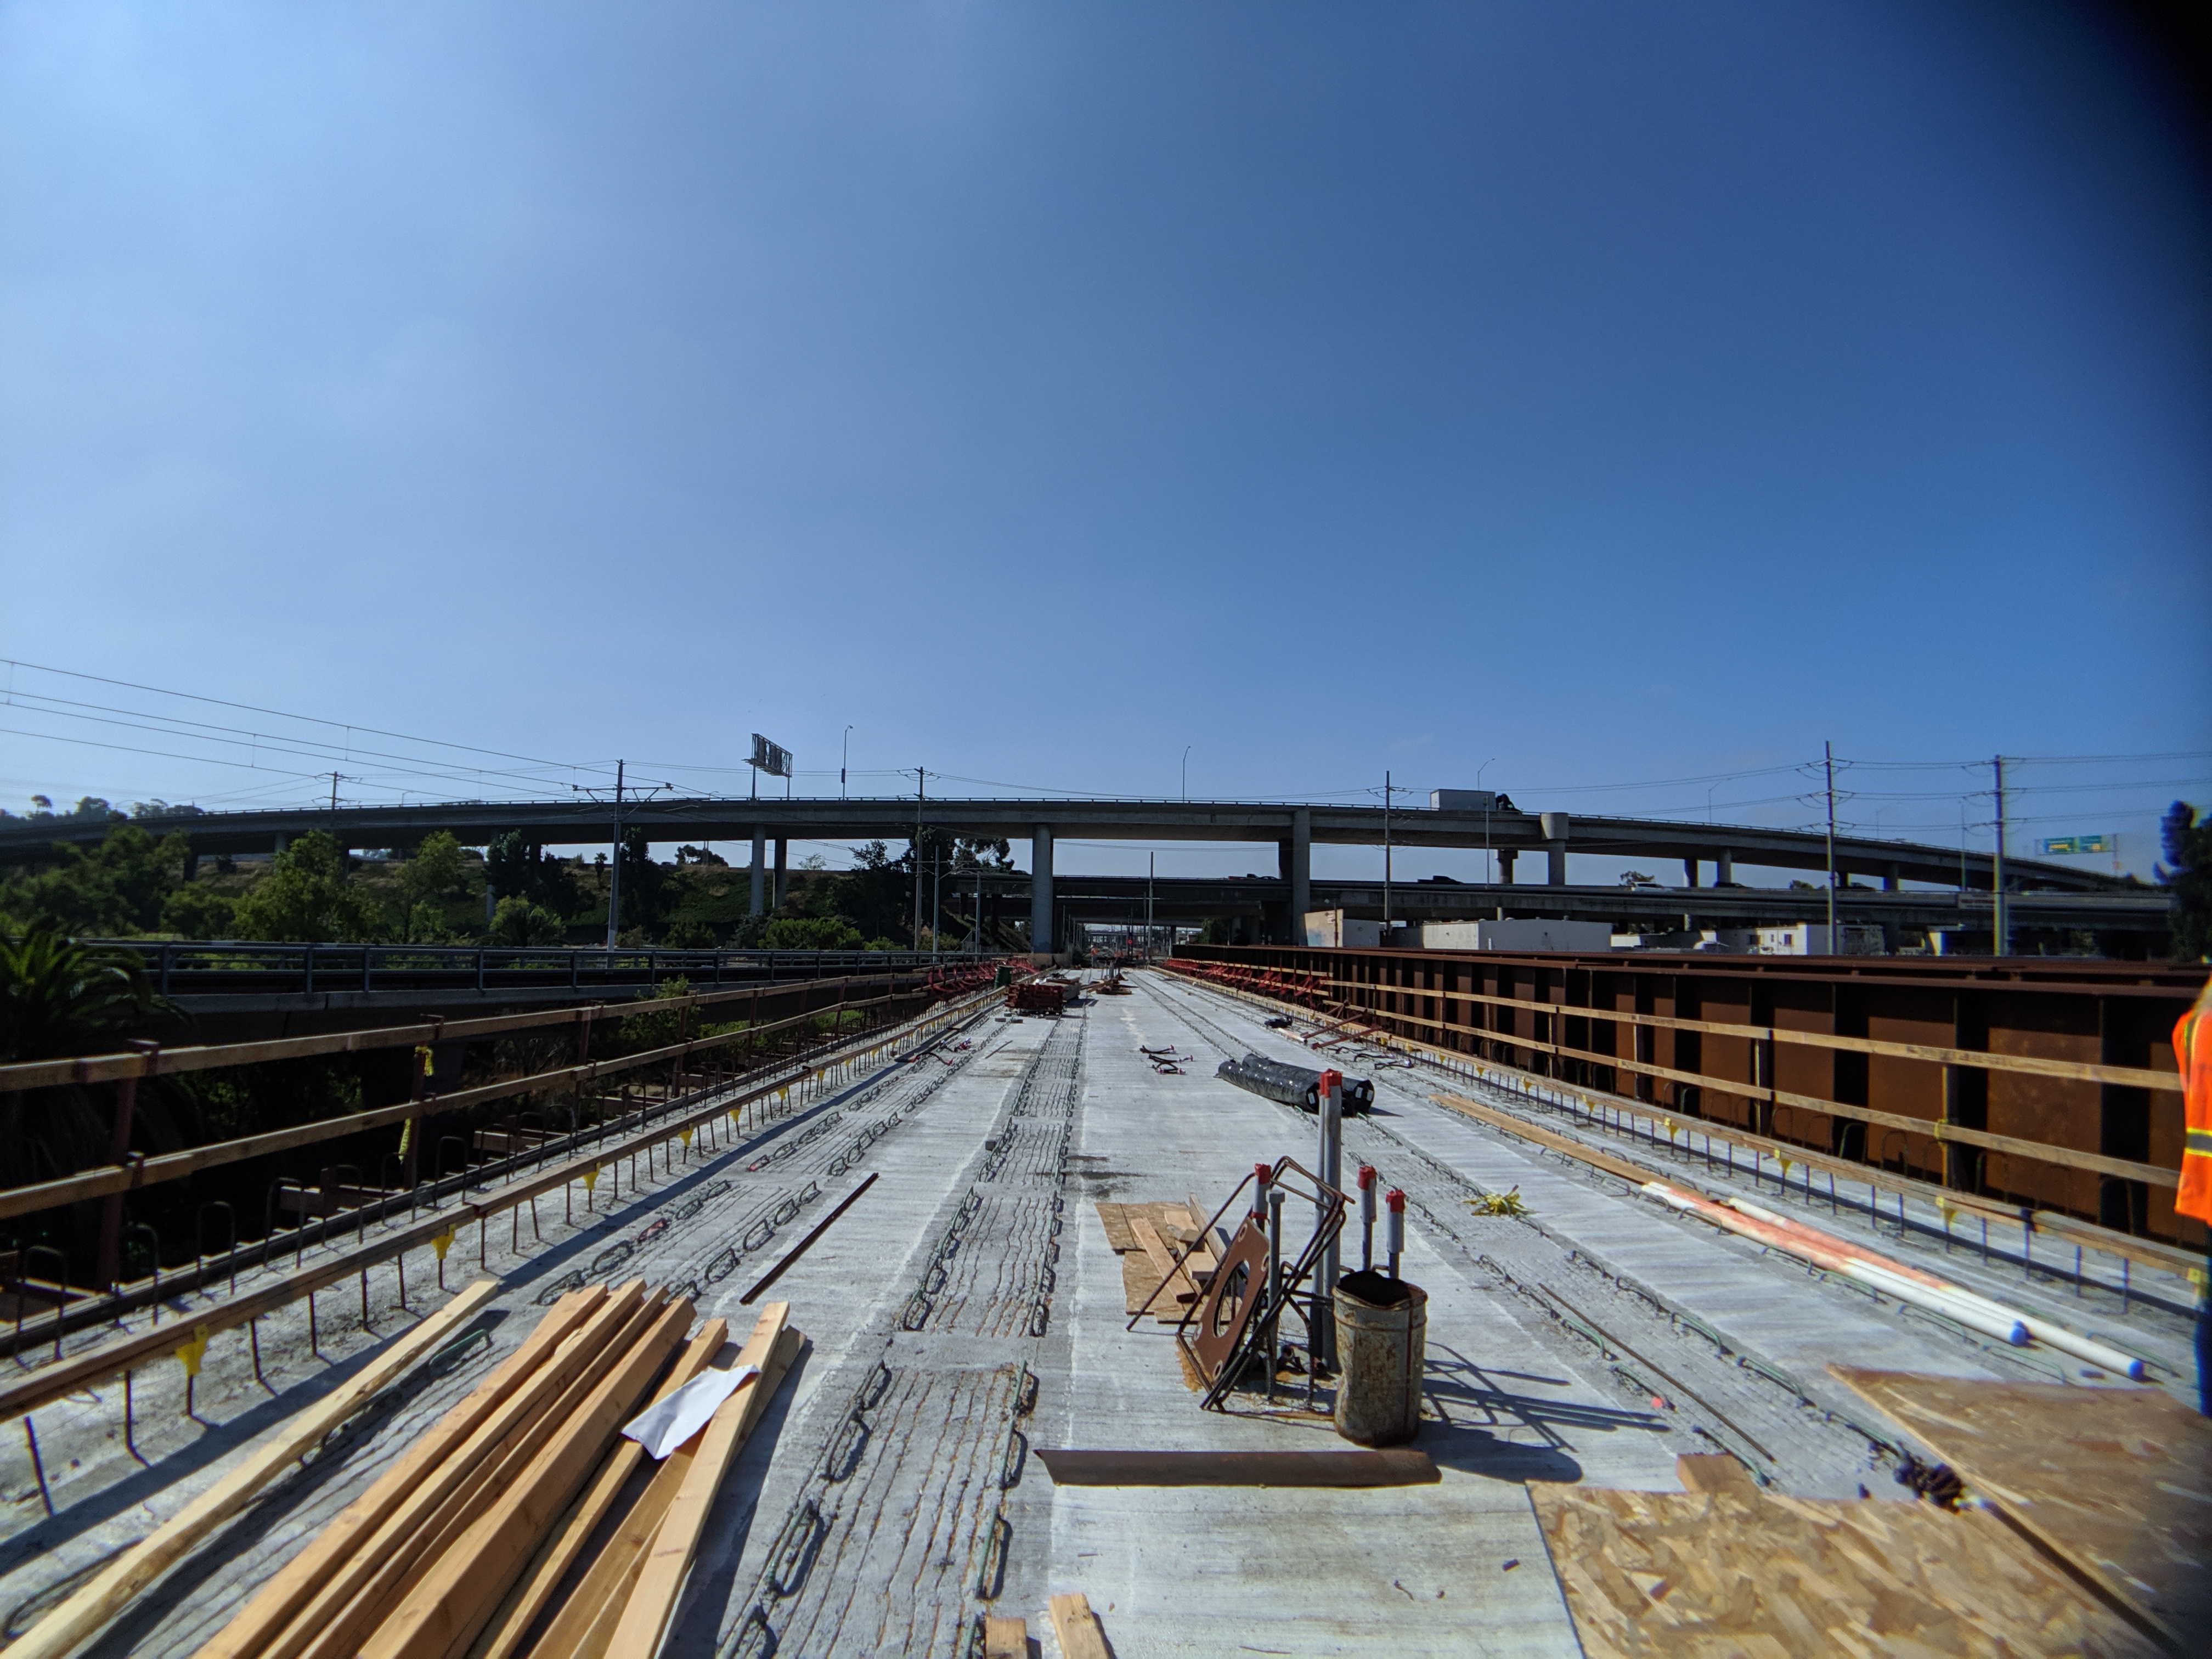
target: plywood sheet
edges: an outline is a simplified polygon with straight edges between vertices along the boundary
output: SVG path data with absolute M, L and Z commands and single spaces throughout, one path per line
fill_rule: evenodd
M 1730 1492 L 1658 1493 L 1539 1485 L 1530 1492 L 1583 1648 L 1591 1659 L 1685 1656 L 1688 1659 L 1785 1659 L 1827 1652 L 1873 1659 L 1900 1654 L 2015 1659 L 2062 1652 L 2105 1659 L 2148 1659 L 2160 1651 L 2145 1636 L 2074 1585 L 1993 1516 L 1887 1500 L 1821 1501 Z
M 2212 1426 L 2158 1389 L 1988 1382 L 1831 1365 L 1830 1372 L 1873 1403 L 1960 1474 L 1972 1494 L 1994 1500 L 2014 1523 L 2173 1636 L 2194 1644 L 2212 1620 L 2205 1562 L 2212 1559 Z

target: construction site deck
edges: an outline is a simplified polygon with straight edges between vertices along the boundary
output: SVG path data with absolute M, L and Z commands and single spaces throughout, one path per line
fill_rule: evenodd
M 743 1114 L 215 1334 L 189 1361 L 164 1349 L 121 1376 L 40 1405 L 15 1437 L 7 1469 L 0 1603 L 9 1643 L 40 1641 L 40 1626 L 422 1322 L 477 1281 L 492 1282 L 423 1362 L 350 1415 L 62 1650 L 104 1656 L 271 1651 L 228 1637 L 267 1585 L 517 1352 L 564 1297 L 641 1283 L 737 1346 L 772 1301 L 788 1304 L 789 1361 L 753 1385 L 762 1395 L 672 1585 L 659 1651 L 689 1659 L 729 1655 L 2158 1653 L 2202 1640 L 2212 1455 L 2196 1410 L 2197 1290 L 2184 1271 L 2095 1249 L 2037 1255 L 2038 1243 L 1898 1187 L 1809 1176 L 1723 1134 L 1596 1112 L 1542 1080 L 1389 1041 L 1384 1034 L 1197 977 L 1144 968 L 1045 998 L 973 990 Z M 1427 1294 L 1420 1416 L 1413 1449 L 1434 1477 L 1357 1486 L 1257 1483 L 1229 1458 L 1169 1485 L 1147 1454 L 1347 1450 L 1328 1378 L 1249 1377 L 1206 1410 L 1206 1380 L 1176 1340 L 1187 1303 L 1158 1294 L 1162 1275 L 1133 1218 L 1172 1246 L 1228 1205 L 1256 1164 L 1316 1160 L 1316 1115 L 1217 1076 L 1247 1054 L 1368 1079 L 1373 1109 L 1342 1122 L 1343 1164 L 1405 1197 L 1401 1273 Z M 2126 1355 L 2140 1381 L 2039 1340 L 2012 1341 L 1806 1260 L 1645 1189 L 1741 1201 Z M 206 1311 L 421 1216 L 364 1219 L 357 1231 L 16 1356 L 18 1377 L 157 1328 L 188 1348 Z M 356 1650 L 460 1655 L 493 1650 L 483 1626 Z M 1047 1466 L 1054 1452 L 1112 1455 L 1065 1484 Z M 501 1651 L 609 1651 L 548 1644 L 542 1627 Z M 1368 1249 L 1355 1214 L 1341 1239 L 1347 1268 Z

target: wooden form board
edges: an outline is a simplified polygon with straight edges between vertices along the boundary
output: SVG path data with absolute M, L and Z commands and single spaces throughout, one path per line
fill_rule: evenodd
M 657 1652 L 665 1634 L 695 1552 L 724 1480 L 769 1398 L 764 1373 L 743 1383 L 722 1403 L 701 1434 L 699 1448 L 655 1534 L 643 1568 L 617 1626 L 611 1650 L 618 1655 L 649 1656 Z M 771 1350 L 783 1334 L 790 1308 L 787 1303 L 766 1304 L 748 1347 Z
M 1052 1596 L 1049 1604 L 1050 1617 L 1063 1659 L 1110 1659 L 1110 1651 L 1105 1641 L 1102 1626 L 1082 1593 L 1070 1593 Z
M 1029 1659 L 1028 1626 L 1025 1619 L 987 1613 L 984 1620 L 984 1659 Z
M 1110 1249 L 1119 1255 L 1141 1249 L 1130 1224 L 1134 1218 L 1150 1221 L 1164 1240 L 1174 1244 L 1176 1238 L 1164 1230 L 1170 1227 L 1189 1231 L 1197 1224 L 1184 1205 L 1177 1202 L 1127 1203 L 1100 1201 L 1095 1204 Z
M 609 1346 L 611 1360 L 585 1371 L 539 1428 L 511 1450 L 504 1488 L 452 1544 L 440 1552 L 434 1564 L 359 1648 L 363 1659 L 436 1659 L 467 1646 L 484 1626 L 542 1540 L 604 1455 L 691 1324 L 692 1305 L 684 1299 L 658 1310 L 643 1331 L 632 1325 Z
M 2008 1521 L 2176 1643 L 2199 1644 L 2212 1626 L 2212 1425 L 2158 1389 L 1982 1382 L 1831 1364 L 1827 1370 L 1958 1470 L 1973 1496 L 1992 1500 Z
M 1584 1652 L 1592 1659 L 1683 1656 L 1685 1659 L 1792 1659 L 1822 1653 L 1879 1659 L 1902 1653 L 2009 1659 L 2064 1653 L 2104 1659 L 2154 1659 L 2159 1650 L 2138 1631 L 2043 1560 L 1995 1516 L 1886 1499 L 1813 1500 L 1738 1492 L 1641 1492 L 1539 1484 L 1530 1493 Z
M 398 1339 L 345 1383 L 255 1440 L 234 1467 L 207 1490 L 41 1619 L 10 1650 L 33 1659 L 65 1655 L 117 1614 L 130 1600 L 186 1554 L 266 1485 L 289 1471 L 295 1460 L 415 1364 L 482 1308 L 498 1290 L 497 1281 L 478 1280 Z
M 646 1456 L 641 1443 L 624 1438 L 603 1467 L 583 1497 L 566 1513 L 471 1650 L 471 1659 L 511 1659 L 599 1525 Z M 652 1398 L 654 1404 L 705 1370 L 727 1344 L 727 1322 L 717 1319 L 709 1322 L 691 1340 Z

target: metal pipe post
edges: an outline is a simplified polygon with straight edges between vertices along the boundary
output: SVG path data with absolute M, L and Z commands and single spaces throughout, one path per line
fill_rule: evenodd
M 1265 1358 L 1267 1400 L 1273 1403 L 1276 1368 L 1280 1352 L 1279 1316 L 1281 1291 L 1282 1209 L 1285 1195 L 1278 1187 L 1267 1188 L 1269 1248 L 1267 1288 L 1267 1350 Z
M 1401 1277 L 1401 1259 L 1404 1246 L 1404 1224 L 1405 1195 L 1401 1189 L 1392 1188 L 1385 1195 L 1386 1213 L 1386 1247 L 1389 1277 L 1395 1279 Z
M 1363 1238 L 1362 1271 L 1371 1271 L 1374 1223 L 1376 1219 L 1377 1174 L 1373 1166 L 1362 1164 L 1357 1172 Z
M 1320 1179 L 1329 1188 L 1341 1191 L 1341 1140 L 1342 1074 L 1335 1070 L 1324 1070 L 1319 1081 Z M 1315 1328 L 1312 1334 L 1316 1357 L 1333 1358 L 1333 1297 L 1340 1270 L 1340 1232 L 1331 1237 L 1324 1247 L 1315 1290 Z M 1316 1202 L 1316 1228 L 1326 1224 L 1330 1211 L 1327 1195 L 1317 1195 Z

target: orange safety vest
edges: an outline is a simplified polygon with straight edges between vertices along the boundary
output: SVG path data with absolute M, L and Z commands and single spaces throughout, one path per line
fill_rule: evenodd
M 2180 1180 L 2175 1200 L 2176 1212 L 2212 1225 L 2212 982 L 2209 982 L 2192 1009 L 2177 1024 L 2172 1039 L 2185 1090 L 2185 1128 Z

